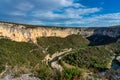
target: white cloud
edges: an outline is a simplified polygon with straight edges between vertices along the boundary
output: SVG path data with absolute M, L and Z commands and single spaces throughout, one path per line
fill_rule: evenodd
M 77 18 L 77 17 L 72 19 L 66 20 L 61 21 L 63 20 L 59 20 L 55 19 L 55 21 L 52 21 L 52 19 L 56 17 L 57 19 L 57 17 L 60 18 L 60 15 L 56 15 L 56 16 L 52 13 L 49 12 L 45 14 L 49 14 L 50 17 L 51 15 L 51 19 L 48 21 L 47 22 L 48 18 L 47 20 L 42 20 L 39 18 L 35 20 L 28 20 L 29 23 L 32 24 L 48 25 L 61 26 L 66 26 L 71 27 L 69 26 L 73 27 L 71 26 L 82 27 L 101 27 L 106 26 L 119 25 L 120 21 L 120 13 L 115 13 L 107 14 L 99 15 L 95 15 L 91 17 L 87 17 L 79 16 L 79 18 Z M 62 18 L 64 19 L 67 17 L 65 16 Z M 40 16 L 44 16 L 44 14 L 42 15 Z M 49 17 L 47 16 L 46 16 L 47 18 Z M 107 18 L 109 19 L 106 19 Z
M 120 13 L 110 13 L 108 14 L 98 15 L 91 17 L 81 19 L 80 21 L 83 22 L 83 25 L 89 27 L 87 26 L 94 27 L 98 27 L 105 26 L 118 25 L 120 24 Z M 71 21 L 75 24 L 77 24 L 76 21 Z M 78 20 L 77 22 L 79 22 Z M 79 25 L 81 25 L 80 23 Z
M 107 20 L 114 19 L 119 19 L 120 21 L 120 13 L 110 13 L 108 14 L 100 15 L 94 18 L 101 19 L 107 19 L 105 20 L 109 19 Z
M 48 19 L 73 19 L 71 18 L 77 19 L 81 19 L 82 16 L 80 15 L 85 15 L 93 13 L 100 11 L 100 9 L 98 8 L 82 8 L 78 9 L 72 8 L 67 8 L 64 12 L 60 14 L 58 13 L 54 13 L 51 11 L 34 11 L 31 15 L 35 17 L 43 18 Z
M 74 2 L 73 0 L 72 0 L 60 0 L 60 4 L 64 7 L 72 6 L 77 8 L 80 7 L 86 7 L 81 4 L 75 3 Z
M 67 9 L 66 8 L 66 13 L 69 14 L 73 13 L 72 14 L 84 15 L 92 13 L 99 12 L 100 10 L 100 8 L 82 8 L 78 9 L 71 8 Z
M 71 0 L 60 0 L 60 4 L 63 6 L 71 6 L 73 3 L 73 1 Z
M 74 3 L 74 0 L 37 0 L 35 1 L 39 4 L 36 6 L 39 6 L 39 9 L 44 10 L 48 9 L 46 10 L 50 9 L 49 10 L 57 9 L 65 7 L 73 6 L 74 7 L 85 7 L 83 5 L 79 3 L 78 5 L 78 3 Z
M 30 10 L 35 6 L 29 2 L 25 1 L 27 2 L 23 1 L 25 2 L 20 3 L 16 5 L 16 8 L 21 11 L 28 11 Z
M 109 25 L 118 24 L 120 23 L 120 13 L 111 13 L 107 14 L 95 15 L 96 12 L 98 12 L 102 11 L 101 8 L 95 7 L 88 7 L 79 3 L 74 3 L 74 0 L 28 0 L 12 0 L 17 2 L 13 5 L 11 11 L 10 9 L 6 9 L 6 10 L 10 10 L 8 14 L 12 16 L 17 16 L 22 18 L 21 21 L 25 19 L 28 19 L 25 21 L 27 24 L 27 21 L 31 23 L 37 24 L 52 25 L 56 25 L 61 26 L 59 25 L 72 26 L 74 25 L 79 26 L 105 26 Z M 88 17 L 85 17 L 86 16 Z M 31 20 L 32 19 L 34 20 Z
M 14 12 L 10 12 L 9 15 L 20 16 L 26 16 L 26 13 L 19 11 L 12 11 Z
M 101 27 L 106 26 L 119 25 L 120 23 L 120 13 L 112 13 L 108 14 L 98 15 L 92 17 L 88 17 L 86 18 L 82 17 L 78 19 L 79 18 L 75 18 L 73 19 L 60 22 L 57 22 L 57 21 L 53 23 L 52 24 L 52 25 L 56 25 L 61 26 L 59 25 L 69 26 L 84 27 Z

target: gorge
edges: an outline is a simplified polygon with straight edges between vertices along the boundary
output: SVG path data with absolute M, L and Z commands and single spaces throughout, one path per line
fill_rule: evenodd
M 119 26 L 111 27 L 103 27 L 99 28 L 95 27 L 81 28 L 67 27 L 69 28 L 50 26 L 39 26 L 35 25 L 21 24 L 5 22 L 0 22 L 0 73 L 0 77 L 3 77 L 9 74 L 14 74 L 14 77 L 18 77 L 19 80 L 20 75 L 26 79 L 25 76 L 29 76 L 27 75 L 30 74 L 34 77 L 36 77 L 35 80 L 38 78 L 42 80 L 49 79 L 53 80 L 66 78 L 65 79 L 65 80 L 69 79 L 72 80 L 76 78 L 85 80 L 88 79 L 100 79 L 97 73 L 107 71 L 105 75 L 102 78 L 106 77 L 107 79 L 111 78 L 111 76 L 116 79 L 116 76 L 119 72 L 119 65 L 117 69 L 117 70 L 114 71 L 114 76 L 111 72 L 112 63 L 113 57 L 117 57 L 113 59 L 118 59 L 119 62 L 120 48 L 120 28 Z M 18 78 L 14 79 L 12 80 L 16 80 Z M 30 79 L 34 79 L 32 78 L 30 77 Z M 113 63 L 114 65 L 114 60 Z
M 12 40 L 20 42 L 26 42 L 31 41 L 35 43 L 36 43 L 36 38 L 41 37 L 48 37 L 52 36 L 61 37 L 65 37 L 72 34 L 78 34 L 86 37 L 94 35 L 102 35 L 112 37 L 116 37 L 120 36 L 120 28 L 118 27 L 112 27 L 108 28 L 110 27 L 106 28 L 105 27 L 101 28 L 77 28 L 71 27 L 71 28 L 55 27 L 39 26 L 28 25 L 20 24 L 10 23 L 4 22 L 0 22 L 0 36 L 2 36 L 10 38 Z

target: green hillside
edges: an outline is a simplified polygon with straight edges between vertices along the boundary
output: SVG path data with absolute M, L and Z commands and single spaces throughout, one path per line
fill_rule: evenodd
M 69 56 L 64 57 L 63 61 L 64 61 L 69 64 L 72 65 L 80 67 L 80 68 L 93 69 L 96 71 L 99 70 L 97 71 L 101 71 L 107 69 L 109 66 L 110 60 L 111 62 L 111 58 L 113 55 L 113 53 L 111 53 L 105 49 L 103 48 L 105 47 L 92 47 L 85 49 L 81 49 L 73 53 L 68 55 Z
M 19 69 L 20 67 L 23 68 L 21 67 L 28 69 L 28 68 L 31 69 L 37 65 L 44 57 L 44 56 L 41 50 L 37 49 L 39 50 L 36 49 L 39 48 L 35 45 L 30 43 L 20 42 L 18 42 L 12 41 L 8 39 L 0 39 L 0 72 L 3 71 L 4 67 L 5 69 L 5 65 L 12 66 L 10 67 L 15 68 L 16 65 Z M 25 71 L 24 69 L 23 72 Z
M 6 69 L 5 68 L 6 65 L 11 67 L 11 69 L 14 73 L 18 75 L 19 74 L 27 73 L 32 72 L 37 73 L 39 77 L 44 79 L 48 77 L 45 77 L 45 75 L 50 74 L 50 75 L 47 76 L 50 77 L 50 76 L 52 72 L 49 66 L 48 66 L 43 62 L 42 61 L 44 58 L 48 53 L 52 55 L 53 54 L 58 51 L 60 51 L 67 48 L 72 48 L 76 49 L 74 48 L 86 47 L 88 44 L 88 39 L 87 41 L 84 37 L 83 39 L 82 36 L 78 35 L 71 35 L 65 38 L 55 37 L 46 37 L 38 38 L 38 45 L 32 44 L 34 43 L 18 42 L 12 41 L 8 39 L 2 38 L 0 40 L 0 72 L 2 72 Z M 48 50 L 45 52 L 47 53 L 43 53 L 43 49 L 44 51 L 48 46 Z M 41 71 L 45 71 L 45 73 L 41 73 Z M 41 46 L 42 48 L 42 49 L 40 48 Z M 17 72 L 16 70 L 17 68 Z
M 38 41 L 38 45 L 39 45 L 44 48 L 48 48 L 48 53 L 53 54 L 58 51 L 63 50 L 61 49 L 71 48 L 75 49 L 76 48 L 82 48 L 87 46 L 89 42 L 88 40 L 84 38 L 80 35 L 71 35 L 64 38 L 56 37 L 42 37 L 37 39 Z
M 114 53 L 119 54 L 120 51 L 119 46 L 120 48 L 120 43 L 119 39 L 115 42 L 107 45 L 95 46 L 87 46 L 89 45 L 89 41 L 80 35 L 70 35 L 64 38 L 56 37 L 42 37 L 37 39 L 37 45 L 32 43 L 20 42 L 11 41 L 11 40 L 3 38 L 0 39 L 0 73 L 4 71 L 6 69 L 6 65 L 11 67 L 11 71 L 17 75 L 15 76 L 21 75 L 19 74 L 29 73 L 31 72 L 41 79 L 46 80 L 50 79 L 51 78 L 60 80 L 64 78 L 64 80 L 76 78 L 77 79 L 82 78 L 83 80 L 82 74 L 86 72 L 78 69 L 86 69 L 93 72 L 105 71 L 106 69 L 110 68 L 111 65 L 110 64 L 112 56 L 114 56 Z M 56 75 L 53 68 L 42 61 L 48 53 L 49 54 L 51 55 L 57 52 L 62 52 L 64 48 L 65 49 L 70 49 L 68 48 L 72 48 L 73 51 L 71 52 L 60 60 L 60 65 L 65 65 L 61 62 L 63 62 L 70 65 L 71 66 L 75 68 L 70 69 L 66 67 L 63 71 L 57 74 Z M 42 51 L 44 50 L 45 52 Z

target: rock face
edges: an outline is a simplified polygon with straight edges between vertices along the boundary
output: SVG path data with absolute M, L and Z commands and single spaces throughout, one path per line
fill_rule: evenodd
M 15 41 L 19 41 L 19 42 L 23 41 L 24 42 L 33 41 L 35 43 L 36 42 L 36 38 L 39 37 L 47 37 L 54 36 L 61 37 L 65 37 L 72 34 L 78 34 L 79 30 L 80 29 L 65 28 L 67 29 L 55 28 L 41 27 L 29 28 L 25 26 L 21 25 L 17 25 L 5 23 L 1 23 L 0 26 L 0 36 L 8 37 L 9 38 Z
M 62 28 L 50 27 L 52 28 L 48 27 L 29 27 L 26 25 L 16 24 L 1 22 L 0 25 L 0 36 L 6 37 L 11 39 L 12 40 L 20 42 L 26 42 L 31 41 L 35 43 L 36 43 L 36 38 L 39 37 L 48 37 L 52 36 L 61 37 L 65 37 L 72 34 L 79 34 L 85 36 L 89 36 L 98 34 L 99 35 L 106 35 L 112 37 L 116 37 L 120 36 L 120 28 L 99 28 L 101 29 L 97 28 Z
M 116 28 L 99 28 L 94 30 L 94 34 L 97 34 L 106 35 L 110 37 L 119 37 L 120 35 L 120 27 Z

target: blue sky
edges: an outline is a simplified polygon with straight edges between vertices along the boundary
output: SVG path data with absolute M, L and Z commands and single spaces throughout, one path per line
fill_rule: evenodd
M 74 27 L 99 27 L 116 25 L 120 25 L 120 0 L 0 0 L 0 20 L 2 21 L 6 21 L 13 22 L 30 24 L 41 25 L 59 26 Z

